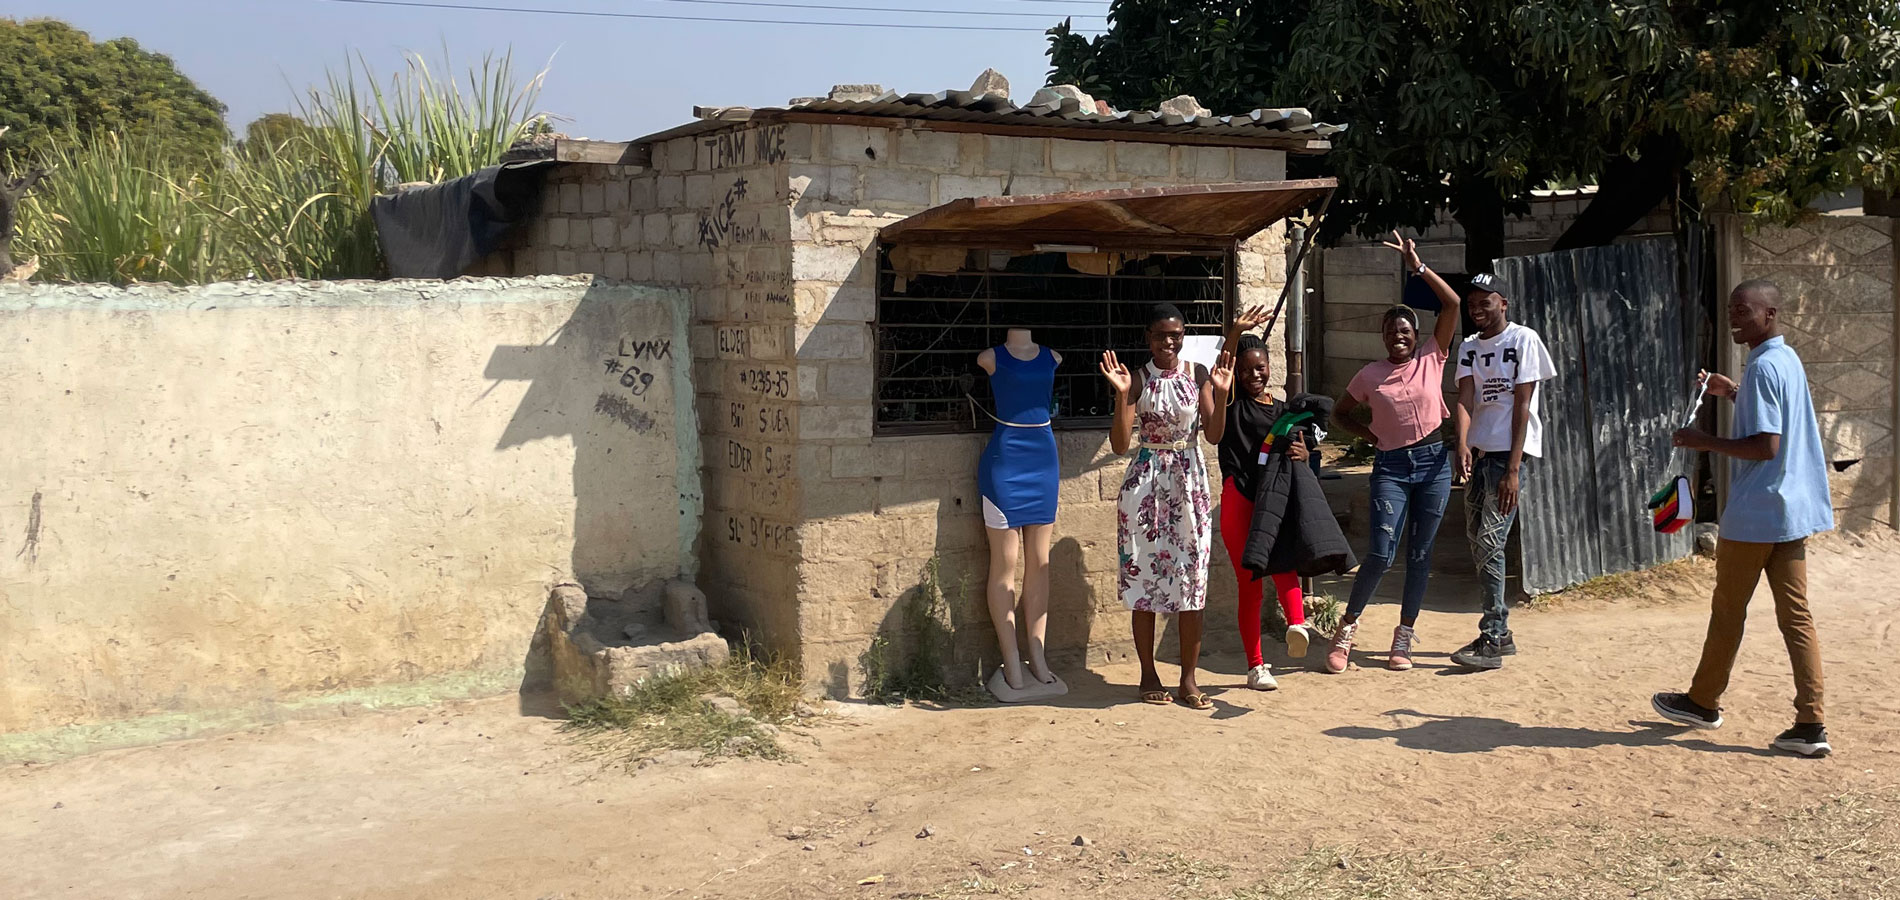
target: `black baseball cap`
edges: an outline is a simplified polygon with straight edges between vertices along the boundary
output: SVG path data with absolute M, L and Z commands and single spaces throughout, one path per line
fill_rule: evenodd
M 1471 292 L 1504 294 L 1501 281 L 1494 275 L 1489 273 L 1480 273 L 1471 278 L 1467 293 Z

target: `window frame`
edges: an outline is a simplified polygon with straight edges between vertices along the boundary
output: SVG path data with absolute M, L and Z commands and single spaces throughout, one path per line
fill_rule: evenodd
M 1216 238 L 1183 240 L 1175 236 L 1154 235 L 1145 240 L 1139 236 L 1091 234 L 1073 235 L 1035 234 L 1035 243 L 1083 245 L 1102 251 L 1156 255 L 1173 254 L 1218 257 L 1222 263 L 1221 322 L 1232 321 L 1238 299 L 1239 240 Z M 905 323 L 887 324 L 884 320 L 885 302 L 924 299 L 888 295 L 885 290 L 886 262 L 890 248 L 909 242 L 879 239 L 875 244 L 876 274 L 872 328 L 872 353 L 874 364 L 872 395 L 874 437 L 988 434 L 995 426 L 986 415 L 971 410 L 977 419 L 973 426 L 967 418 L 950 421 L 920 422 L 886 422 L 882 420 L 884 376 L 875 371 L 883 358 L 886 328 L 906 327 Z M 1021 234 L 993 239 L 964 239 L 929 241 L 936 245 L 979 251 L 1004 250 L 1019 253 L 1035 252 Z M 1107 431 L 1113 416 L 1060 415 L 1052 419 L 1055 431 Z M 1065 368 L 1081 365 L 1093 373 L 1098 361 L 1082 358 L 1099 351 L 1090 347 L 1078 351 L 1051 347 L 1065 353 Z M 971 371 L 980 373 L 972 351 Z M 1006 301 L 983 299 L 985 305 Z M 1093 276 L 1111 280 L 1115 275 Z

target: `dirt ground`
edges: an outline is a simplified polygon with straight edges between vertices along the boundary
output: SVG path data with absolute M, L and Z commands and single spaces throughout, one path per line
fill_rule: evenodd
M 550 718 L 523 714 L 514 698 L 277 726 L 265 730 L 0 770 L 0 894 L 14 898 L 445 898 L 1162 897 L 1900 897 L 1900 675 L 1890 663 L 1900 595 L 1900 543 L 1831 541 L 1811 555 L 1811 590 L 1825 648 L 1834 757 L 1817 762 L 1770 753 L 1766 744 L 1791 721 L 1789 669 L 1763 589 L 1730 696 L 1724 730 L 1693 734 L 1654 725 L 1648 694 L 1685 685 L 1704 626 L 1705 563 L 1667 579 L 1630 579 L 1582 597 L 1513 613 L 1522 654 L 1497 673 L 1455 674 L 1444 657 L 1475 630 L 1474 616 L 1427 612 L 1419 670 L 1388 673 L 1376 651 L 1345 675 L 1288 674 L 1279 693 L 1247 692 L 1238 656 L 1208 660 L 1201 682 L 1217 699 L 1213 713 L 1132 703 L 1137 672 L 1122 665 L 1070 676 L 1073 693 L 1055 707 L 847 708 L 835 721 L 786 738 L 798 761 L 652 766 L 633 773 L 591 757 Z M 1366 619 L 1375 646 L 1397 613 L 1380 605 Z

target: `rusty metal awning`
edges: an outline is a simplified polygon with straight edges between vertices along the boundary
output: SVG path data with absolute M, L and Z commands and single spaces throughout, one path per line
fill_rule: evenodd
M 1009 244 L 1073 242 L 1107 246 L 1139 243 L 1157 247 L 1243 240 L 1331 194 L 1337 181 L 1329 179 L 1194 185 L 1057 194 L 965 198 L 942 204 L 881 229 L 884 239 L 892 242 Z

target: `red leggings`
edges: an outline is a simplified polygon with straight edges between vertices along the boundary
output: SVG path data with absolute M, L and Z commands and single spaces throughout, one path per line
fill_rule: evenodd
M 1263 582 L 1240 564 L 1252 523 L 1254 503 L 1237 490 L 1232 479 L 1223 479 L 1220 518 L 1222 536 L 1237 575 L 1239 630 L 1250 668 L 1264 662 L 1261 646 L 1261 616 L 1263 600 Z M 1289 572 L 1270 575 L 1288 625 L 1305 625 L 1304 600 L 1298 576 Z

